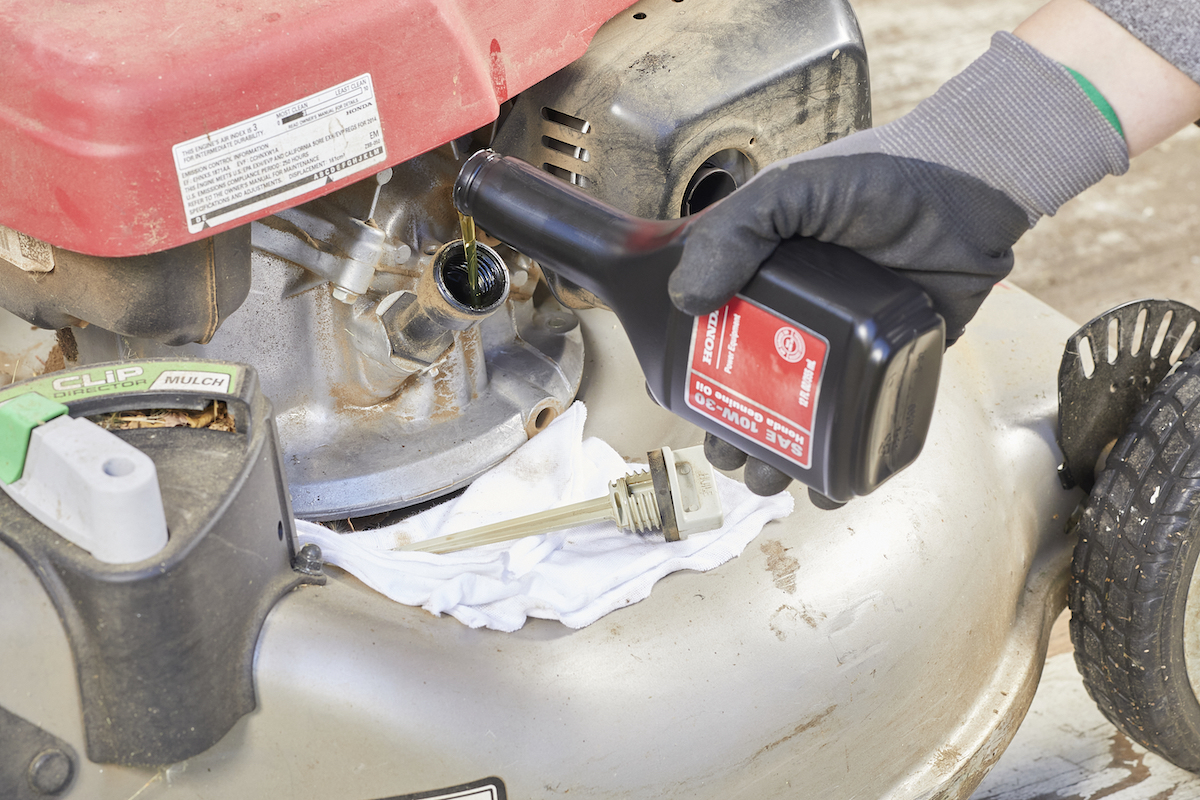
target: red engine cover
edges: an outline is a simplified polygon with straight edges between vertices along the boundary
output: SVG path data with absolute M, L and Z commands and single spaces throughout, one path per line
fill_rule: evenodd
M 109 0 L 0 0 L 0 223 L 70 250 L 101 256 L 137 255 L 183 244 L 320 195 L 426 151 L 495 119 L 500 103 L 579 57 L 600 25 L 632 0 L 232 0 L 228 2 Z

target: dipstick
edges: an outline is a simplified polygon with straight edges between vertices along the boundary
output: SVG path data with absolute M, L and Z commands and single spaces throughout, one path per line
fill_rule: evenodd
M 639 532 L 662 529 L 668 541 L 675 541 L 688 533 L 711 530 L 722 525 L 723 515 L 711 467 L 704 458 L 702 446 L 673 451 L 664 447 L 649 454 L 650 471 L 618 478 L 610 483 L 607 496 L 406 545 L 398 549 L 408 551 L 444 553 L 546 533 L 601 521 L 612 521 L 621 529 Z

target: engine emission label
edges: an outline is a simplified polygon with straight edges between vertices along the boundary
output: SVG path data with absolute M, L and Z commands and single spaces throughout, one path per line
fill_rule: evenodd
M 173 153 L 189 231 L 194 233 L 244 216 L 384 162 L 386 157 L 380 119 L 370 74 L 366 74 L 263 114 L 174 146 Z
M 687 406 L 743 437 L 754 441 L 806 469 L 811 467 L 812 430 L 829 343 L 824 337 L 739 295 L 722 308 L 694 322 L 688 365 Z

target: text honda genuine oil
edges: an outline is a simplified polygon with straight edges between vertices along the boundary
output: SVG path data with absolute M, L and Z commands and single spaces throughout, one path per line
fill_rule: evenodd
M 714 313 L 696 319 L 673 308 L 666 284 L 681 255 L 689 220 L 652 221 L 629 216 L 520 161 L 482 150 L 466 161 L 454 188 L 455 205 L 492 235 L 597 296 L 615 312 L 627 332 L 655 400 L 678 415 L 777 468 L 836 503 L 869 493 L 916 458 L 922 448 L 932 415 L 945 339 L 944 322 L 917 285 L 845 248 L 806 239 L 785 240 L 735 298 Z

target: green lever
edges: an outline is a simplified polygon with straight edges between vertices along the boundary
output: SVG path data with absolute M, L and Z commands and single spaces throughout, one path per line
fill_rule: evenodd
M 25 462 L 32 432 L 34 428 L 68 412 L 68 407 L 33 392 L 29 392 L 0 405 L 0 482 L 10 484 L 20 479 L 24 471 Z

